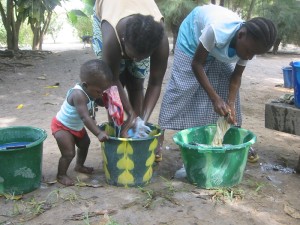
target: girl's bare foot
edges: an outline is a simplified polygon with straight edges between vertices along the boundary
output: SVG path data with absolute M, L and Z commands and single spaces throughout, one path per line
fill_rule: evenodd
M 299 173 L 300 173 L 300 158 L 299 156 L 298 164 L 296 168 L 296 172 Z
M 66 186 L 72 186 L 74 185 L 74 181 L 66 175 L 57 175 L 57 181 L 62 184 Z
M 93 167 L 80 166 L 78 165 L 76 166 L 75 167 L 75 171 L 88 174 L 92 174 L 94 170 Z
M 155 162 L 157 162 L 157 163 L 162 161 L 162 147 L 158 147 L 157 151 L 156 149 L 155 158 Z

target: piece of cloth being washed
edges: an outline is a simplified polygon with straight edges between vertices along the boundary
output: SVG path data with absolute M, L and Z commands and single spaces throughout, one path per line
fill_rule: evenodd
M 222 116 L 223 117 L 219 117 L 217 121 L 216 134 L 215 132 L 214 138 L 212 142 L 212 146 L 222 146 L 223 144 L 223 140 L 224 136 L 230 127 L 230 125 L 227 121 L 227 118 Z
M 96 59 L 88 61 L 81 66 L 80 73 L 80 82 L 68 91 L 67 95 L 59 111 L 52 120 L 51 127 L 52 133 L 57 143 L 61 153 L 61 156 L 59 160 L 57 177 L 57 181 L 67 186 L 74 185 L 74 181 L 66 174 L 72 160 L 76 154 L 75 148 L 77 147 L 77 158 L 75 166 L 75 171 L 89 174 L 93 172 L 93 168 L 84 166 L 88 152 L 90 143 L 90 139 L 85 127 L 89 129 L 97 138 L 101 142 L 107 141 L 109 138 L 105 132 L 100 130 L 93 118 L 91 117 L 94 110 L 94 101 L 99 98 L 101 98 L 104 91 L 112 85 L 112 77 L 110 69 L 103 61 Z
M 273 45 L 277 34 L 277 30 L 273 22 L 267 19 L 261 17 L 257 17 L 245 22 L 235 13 L 224 7 L 213 5 L 197 6 L 185 19 L 182 23 L 180 27 L 176 45 L 171 75 L 166 91 L 163 97 L 159 118 L 159 125 L 164 129 L 180 130 L 200 126 L 211 124 L 216 124 L 217 120 L 220 116 L 224 116 L 231 112 L 228 122 L 235 125 L 241 125 L 242 123 L 239 89 L 241 84 L 241 78 L 248 60 L 250 60 L 256 55 L 266 53 Z
M 112 86 L 104 92 L 102 97 L 104 104 L 105 107 L 107 108 L 109 116 L 111 117 L 115 125 L 120 127 L 123 124 L 124 120 L 124 113 L 122 104 L 120 98 L 117 86 Z
M 164 28 L 163 17 L 158 8 L 154 0 L 96 0 L 94 9 L 93 22 L 93 49 L 97 57 L 104 60 L 112 70 L 114 83 L 118 88 L 123 107 L 126 114 L 126 119 L 122 127 L 121 136 L 128 137 L 128 130 L 137 126 L 137 117 L 140 117 L 146 124 L 160 96 L 162 83 L 167 66 L 169 51 L 169 45 L 167 35 Z M 144 80 L 149 74 L 149 79 L 145 94 L 144 93 Z M 126 93 L 125 88 L 126 88 L 128 95 Z

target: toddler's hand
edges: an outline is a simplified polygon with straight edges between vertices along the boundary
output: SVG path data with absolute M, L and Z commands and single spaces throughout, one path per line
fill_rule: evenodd
M 109 138 L 109 137 L 105 132 L 101 131 L 98 135 L 97 137 L 100 142 L 103 142 L 108 140 Z

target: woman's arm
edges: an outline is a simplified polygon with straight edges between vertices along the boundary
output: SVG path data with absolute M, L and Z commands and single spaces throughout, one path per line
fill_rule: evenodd
M 150 57 L 150 74 L 147 88 L 143 105 L 142 112 L 142 119 L 146 122 L 147 122 L 157 102 L 161 92 L 161 89 L 163 80 L 167 67 L 169 52 L 169 44 L 168 39 L 166 34 L 165 34 L 160 44 L 156 50 L 154 51 Z
M 212 86 L 204 70 L 204 67 L 205 61 L 208 55 L 208 52 L 204 47 L 201 42 L 200 42 L 197 48 L 192 61 L 192 69 L 198 81 L 206 92 L 207 92 L 208 96 L 212 102 L 214 107 L 215 113 L 216 111 L 219 115 L 223 116 L 227 115 L 229 111 L 229 107 L 227 105 L 224 101 L 217 93 Z
M 241 66 L 237 64 L 236 65 L 230 80 L 229 93 L 227 101 L 228 106 L 229 105 L 231 113 L 229 119 L 228 117 L 228 122 L 233 123 L 231 124 L 236 124 L 235 109 L 235 103 L 237 94 L 241 84 L 241 80 L 242 74 L 245 68 L 245 66 Z
M 103 43 L 103 59 L 108 65 L 112 71 L 114 86 L 115 84 L 118 88 L 119 93 L 122 104 L 125 112 L 126 112 L 127 116 L 127 120 L 124 125 L 124 130 L 128 130 L 134 123 L 134 119 L 136 118 L 136 115 L 130 103 L 126 93 L 121 83 L 119 78 L 120 70 L 120 63 L 122 58 L 120 46 L 118 41 L 114 30 L 110 24 L 108 22 L 104 21 L 101 26 L 103 37 L 102 35 Z M 125 132 L 120 135 L 124 135 L 128 132 Z

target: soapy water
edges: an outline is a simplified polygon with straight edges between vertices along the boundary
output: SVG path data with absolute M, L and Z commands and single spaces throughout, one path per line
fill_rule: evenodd
M 275 165 L 268 163 L 260 163 L 261 170 L 265 172 L 268 171 L 278 171 L 285 174 L 290 174 L 295 173 L 297 172 L 293 169 L 288 167 L 284 167 L 284 166 L 277 164 L 273 164 Z
M 151 128 L 149 126 L 145 125 L 143 120 L 141 120 L 138 116 L 138 121 L 136 126 L 135 129 L 132 128 L 128 130 L 127 134 L 128 136 L 128 138 L 144 138 L 149 137 L 149 135 L 151 132 Z M 116 137 L 119 138 L 121 137 L 121 126 L 118 126 L 114 121 L 114 126 Z

